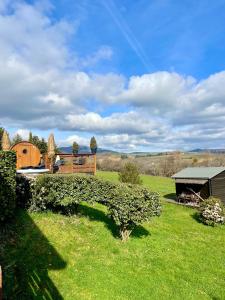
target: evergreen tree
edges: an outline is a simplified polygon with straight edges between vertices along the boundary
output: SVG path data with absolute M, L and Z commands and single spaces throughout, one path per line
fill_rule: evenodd
M 33 137 L 32 138 L 32 141 L 31 141 L 34 145 L 38 147 L 41 153 L 42 154 L 48 153 L 47 152 L 47 143 L 44 138 L 40 139 L 39 138 L 38 136 L 33 136 L 31 135 L 33 134 L 29 135 Z M 30 141 L 30 137 L 29 136 L 29 141 Z
M 14 145 L 22 141 L 23 140 L 21 135 L 20 135 L 17 133 L 14 137 L 12 141 L 12 145 Z
M 93 136 L 90 141 L 90 146 L 91 152 L 92 154 L 96 154 L 97 152 L 97 143 L 95 137 Z
M 33 141 L 33 136 L 31 130 L 29 133 L 29 138 L 28 140 L 31 144 Z
M 4 130 L 4 128 L 0 127 L 0 150 L 2 150 L 2 137 Z
M 72 149 L 72 153 L 74 154 L 78 154 L 79 150 L 79 146 L 77 142 L 73 142 Z

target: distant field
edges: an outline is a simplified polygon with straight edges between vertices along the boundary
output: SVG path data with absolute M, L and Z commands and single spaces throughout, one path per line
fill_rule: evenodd
M 12 300 L 16 299 L 81 300 L 118 300 L 169 299 L 178 300 L 225 299 L 225 226 L 212 228 L 199 223 L 196 219 L 196 210 L 163 202 L 163 211 L 161 216 L 135 229 L 128 243 L 122 243 L 118 236 L 117 228 L 107 216 L 105 207 L 99 204 L 93 206 L 84 204 L 80 206 L 79 215 L 68 217 L 58 214 L 50 213 L 29 213 L 19 210 L 11 228 L 11 233 L 0 235 L 0 261 L 4 268 L 4 291 L 6 298 Z M 164 195 L 174 193 L 174 185 L 172 180 L 168 178 L 146 176 L 142 176 L 145 186 Z M 98 172 L 96 176 L 115 181 L 118 177 L 117 173 L 103 172 Z
M 119 171 L 123 165 L 127 162 L 131 162 L 138 166 L 139 169 L 142 174 L 146 174 L 158 176 L 165 176 L 169 177 L 173 174 L 182 169 L 186 167 L 201 166 L 225 166 L 225 158 L 224 154 L 220 153 L 172 153 L 174 154 L 148 155 L 130 155 L 108 154 L 97 154 L 97 165 L 99 170 L 108 171 Z
M 145 175 L 141 175 L 141 179 L 143 180 L 143 185 L 149 188 L 154 191 L 157 191 L 162 196 L 163 196 L 176 193 L 175 192 L 175 186 L 174 181 L 170 178 L 155 176 Z M 118 173 L 116 172 L 102 171 L 98 171 L 97 174 L 97 176 L 101 178 L 110 180 L 116 182 L 118 181 Z

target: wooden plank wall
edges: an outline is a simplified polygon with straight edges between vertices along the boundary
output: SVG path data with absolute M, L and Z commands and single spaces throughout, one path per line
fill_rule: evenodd
M 225 204 L 225 171 L 212 178 L 211 181 L 211 192 L 212 196 L 220 198 L 223 203 Z
M 59 166 L 59 170 L 58 173 L 86 173 L 95 175 L 96 173 L 96 155 L 90 154 L 81 154 L 79 155 L 72 155 L 68 156 L 64 155 L 61 155 L 60 158 L 62 158 L 65 160 L 65 164 Z M 82 159 L 84 160 L 82 164 L 76 164 L 75 165 L 74 160 L 76 160 Z

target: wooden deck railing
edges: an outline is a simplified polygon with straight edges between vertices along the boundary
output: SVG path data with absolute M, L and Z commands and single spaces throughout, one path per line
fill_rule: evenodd
M 64 154 L 57 154 L 60 158 L 60 162 L 58 166 L 58 170 L 57 173 L 86 173 L 95 175 L 96 173 L 96 154 L 68 154 L 62 153 Z M 45 160 L 45 164 L 46 168 L 50 168 L 50 160 L 46 158 Z

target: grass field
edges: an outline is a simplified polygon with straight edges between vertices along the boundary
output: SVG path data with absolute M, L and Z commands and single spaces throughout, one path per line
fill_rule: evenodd
M 189 208 L 167 203 L 163 199 L 163 212 L 161 217 L 155 218 L 149 223 L 137 228 L 128 242 L 123 244 L 118 238 L 116 227 L 107 216 L 104 207 L 99 204 L 92 206 L 82 205 L 78 216 L 68 217 L 51 213 L 35 213 L 29 214 L 21 210 L 17 212 L 14 225 L 11 225 L 11 234 L 7 233 L 1 235 L 0 257 L 4 264 L 4 292 L 8 299 L 65 299 L 69 300 L 78 299 L 122 299 L 225 299 L 225 226 L 216 227 L 214 228 L 205 226 L 197 221 L 195 215 L 195 210 Z M 144 185 L 158 192 L 163 196 L 174 193 L 174 186 L 171 179 L 157 177 L 143 176 Z M 99 172 L 97 176 L 117 181 L 117 173 Z

